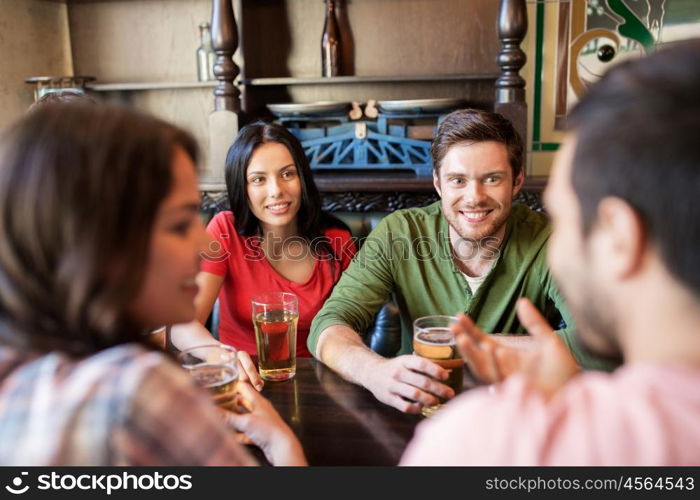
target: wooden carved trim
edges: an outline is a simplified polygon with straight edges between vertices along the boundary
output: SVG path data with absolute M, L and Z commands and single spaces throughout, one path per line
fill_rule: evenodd
M 519 74 L 527 59 L 525 52 L 519 47 L 526 34 L 528 24 L 525 0 L 501 0 L 498 22 L 498 35 L 503 46 L 496 60 L 502 73 L 496 82 L 496 104 L 525 101 L 525 81 Z
M 357 213 L 380 212 L 391 212 L 401 209 L 426 206 L 438 200 L 437 193 L 395 192 L 348 192 L 344 193 L 322 193 L 322 206 L 324 210 L 331 212 L 348 212 Z M 202 211 L 212 216 L 219 211 L 229 209 L 227 193 L 219 192 L 202 192 Z M 542 211 L 541 194 L 541 188 L 523 189 L 514 200 L 517 202 L 525 204 L 536 210 Z
M 232 57 L 238 47 L 238 31 L 233 11 L 232 0 L 212 0 L 212 18 L 211 22 L 212 38 L 212 46 L 217 57 L 214 66 L 214 74 L 218 80 L 218 84 L 214 91 L 216 111 L 226 110 L 236 112 L 240 111 L 240 91 L 233 83 L 239 72 L 238 66 L 233 62 Z

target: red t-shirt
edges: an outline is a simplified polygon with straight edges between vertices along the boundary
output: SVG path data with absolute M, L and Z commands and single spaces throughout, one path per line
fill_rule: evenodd
M 220 245 L 220 249 L 214 245 L 203 260 L 200 270 L 225 277 L 219 296 L 220 309 L 219 340 L 253 355 L 257 354 L 255 336 L 252 321 L 252 297 L 261 293 L 280 291 L 294 293 L 299 299 L 299 317 L 297 331 L 297 357 L 311 357 L 306 344 L 311 322 L 329 295 L 342 270 L 346 269 L 357 250 L 349 232 L 338 228 L 327 229 L 323 232 L 328 238 L 337 258 L 334 265 L 334 276 L 331 276 L 331 265 L 329 259 L 317 258 L 310 278 L 304 283 L 295 283 L 278 274 L 269 263 L 258 243 L 258 237 L 243 237 L 236 233 L 232 211 L 224 211 L 217 214 L 208 225 L 207 231 Z

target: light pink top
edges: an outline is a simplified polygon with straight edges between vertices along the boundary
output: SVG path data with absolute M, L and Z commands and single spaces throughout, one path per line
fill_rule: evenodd
M 492 390 L 481 388 L 459 396 L 436 415 L 418 426 L 416 434 L 403 455 L 400 465 L 643 465 L 647 466 L 676 465 L 700 465 L 700 370 L 688 367 L 635 364 L 622 367 L 612 374 L 588 372 L 577 377 L 548 402 L 521 376 L 514 377 Z

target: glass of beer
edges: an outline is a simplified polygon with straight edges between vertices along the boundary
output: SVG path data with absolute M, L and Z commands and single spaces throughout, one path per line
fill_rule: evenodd
M 296 343 L 298 316 L 298 297 L 292 293 L 278 292 L 271 292 L 255 296 L 252 300 L 252 311 L 258 357 L 258 366 L 260 375 L 264 380 L 273 381 L 283 381 L 293 378 L 296 372 Z
M 237 354 L 235 349 L 229 346 L 220 344 L 209 344 L 190 348 L 179 353 L 178 359 L 183 368 L 188 371 L 198 385 L 209 390 L 216 404 L 225 409 L 238 412 L 236 392 L 236 387 L 239 375 L 237 364 Z
M 149 342 L 156 346 L 161 350 L 165 350 L 166 348 L 167 339 L 166 338 L 167 330 L 166 326 L 162 326 L 153 330 L 149 332 L 148 336 Z
M 458 352 L 455 339 L 450 329 L 450 325 L 458 320 L 455 316 L 433 315 L 419 318 L 414 321 L 414 331 L 413 344 L 414 354 L 430 360 L 448 371 L 450 377 L 445 381 L 440 381 L 453 389 L 456 395 L 462 390 L 464 362 Z M 421 411 L 424 417 L 429 417 L 442 406 L 443 400 L 440 404 L 433 406 L 424 406 Z

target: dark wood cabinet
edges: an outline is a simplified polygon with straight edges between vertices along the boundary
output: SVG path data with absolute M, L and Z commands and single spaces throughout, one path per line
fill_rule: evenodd
M 242 106 L 246 120 L 266 115 L 265 104 L 285 102 L 346 101 L 440 98 L 461 98 L 476 107 L 492 107 L 494 97 L 494 84 L 499 74 L 496 58 L 499 48 L 496 26 L 498 3 L 493 0 L 419 0 L 410 2 L 390 0 L 342 0 L 337 2 L 341 35 L 343 72 L 341 77 L 321 78 L 320 46 L 324 17 L 324 0 L 241 0 L 240 9 Z
M 344 72 L 340 77 L 322 78 L 320 46 L 324 15 L 324 0 L 132 0 L 128 2 L 107 0 L 65 0 L 69 9 L 69 26 L 75 72 L 99 77 L 92 88 L 110 99 L 123 101 L 152 112 L 192 130 L 203 146 L 207 171 L 221 171 L 207 146 L 212 133 L 209 115 L 214 109 L 236 113 L 239 126 L 261 116 L 270 116 L 265 105 L 283 102 L 356 101 L 363 103 L 371 99 L 462 98 L 471 106 L 496 110 L 511 118 L 522 135 L 526 137 L 526 112 L 524 82 L 518 73 L 526 60 L 519 46 L 528 27 L 524 0 L 343 0 L 338 2 Z M 387 173 L 355 176 L 340 172 L 336 175 L 317 176 L 322 192 L 367 192 L 432 193 L 430 179 L 413 179 Z M 203 20 L 212 20 L 213 47 L 219 52 L 217 82 L 196 82 L 195 50 L 197 46 L 197 25 Z M 209 177 L 203 188 L 213 192 L 225 190 L 222 177 Z

